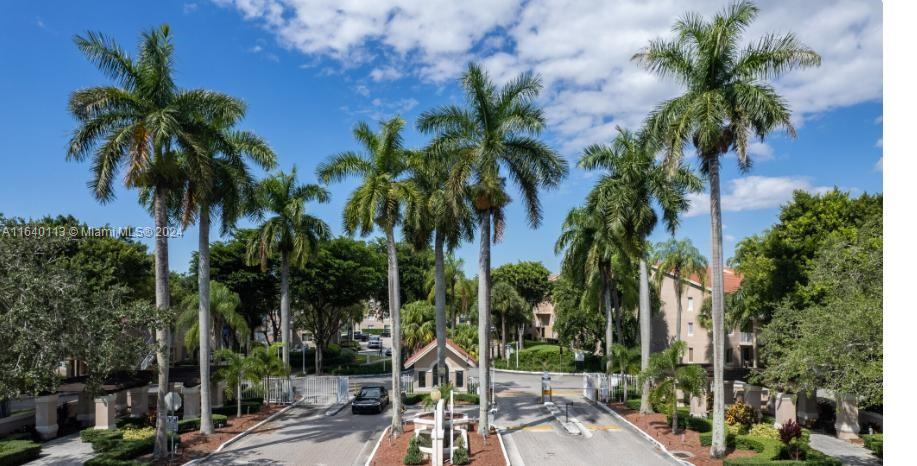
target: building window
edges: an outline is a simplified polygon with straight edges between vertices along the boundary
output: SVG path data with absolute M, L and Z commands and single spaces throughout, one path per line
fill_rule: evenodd
M 464 379 L 463 375 L 463 371 L 459 370 L 455 370 L 455 386 L 458 387 L 463 387 L 463 383 Z
M 422 388 L 426 387 L 426 371 L 418 371 L 417 374 L 418 383 L 418 387 Z
M 689 347 L 688 350 L 688 362 L 693 362 L 694 360 L 694 352 L 693 347 Z
M 688 297 L 688 300 L 687 309 L 689 312 L 694 310 L 694 306 L 693 297 Z
M 688 322 L 687 327 L 687 332 L 688 336 L 693 336 L 694 334 L 694 329 L 693 322 Z

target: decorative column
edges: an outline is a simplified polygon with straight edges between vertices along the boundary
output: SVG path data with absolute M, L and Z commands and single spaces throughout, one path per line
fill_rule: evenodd
M 116 396 L 113 394 L 106 395 L 95 397 L 95 429 L 115 429 L 116 427 L 115 419 Z
M 42 440 L 48 440 L 56 437 L 58 432 L 58 424 L 57 407 L 59 397 L 57 393 L 51 395 L 35 397 L 35 428 Z
M 787 393 L 777 393 L 775 400 L 775 427 L 778 428 L 790 420 L 796 421 L 796 405 L 791 394 Z
M 690 414 L 692 417 L 705 418 L 707 417 L 707 402 L 706 393 L 702 393 L 699 395 L 692 395 L 690 399 Z
M 81 391 L 78 398 L 77 413 L 77 420 L 83 426 L 91 424 L 94 420 L 95 412 L 95 404 L 93 396 L 87 391 Z
M 444 400 L 440 399 L 437 403 L 434 415 L 434 425 L 431 431 L 432 449 L 432 454 L 431 458 L 432 466 L 442 466 L 444 463 L 443 451 L 444 431 Z
M 145 416 L 149 410 L 149 400 L 148 385 L 133 388 L 128 391 L 128 401 L 130 409 L 130 417 L 137 418 Z
M 200 418 L 201 405 L 200 388 L 199 385 L 194 387 L 186 386 L 182 389 L 183 399 L 182 407 L 183 409 L 183 419 Z
M 761 405 L 762 395 L 761 388 L 762 387 L 748 384 L 745 384 L 744 389 L 744 403 L 757 411 L 761 411 Z
M 797 393 L 797 417 L 803 425 L 809 421 L 815 421 L 818 417 L 818 412 L 817 399 L 814 394 L 810 394 L 804 390 Z
M 848 395 L 838 394 L 836 397 L 836 418 L 835 427 L 838 439 L 848 440 L 857 438 L 860 430 L 858 417 L 859 417 L 857 402 L 855 397 Z
M 211 407 L 220 407 L 224 405 L 225 401 L 224 402 L 225 395 L 226 383 L 223 381 L 215 382 L 211 381 Z

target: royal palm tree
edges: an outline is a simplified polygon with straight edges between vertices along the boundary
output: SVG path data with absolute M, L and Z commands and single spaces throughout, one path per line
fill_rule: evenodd
M 748 170 L 752 164 L 747 149 L 751 138 L 763 141 L 767 134 L 782 128 L 791 136 L 796 136 L 788 104 L 768 81 L 788 71 L 820 65 L 821 57 L 791 34 L 767 34 L 743 47 L 741 43 L 744 32 L 758 14 L 758 8 L 749 1 L 738 1 L 707 20 L 696 14 L 687 14 L 673 26 L 673 40 L 654 40 L 632 58 L 647 69 L 663 77 L 673 77 L 686 87 L 683 94 L 663 102 L 650 113 L 646 124 L 649 135 L 664 145 L 666 166 L 677 166 L 683 157 L 683 149 L 690 142 L 699 155 L 700 168 L 709 183 L 710 195 L 712 288 L 714 391 L 712 456 L 719 458 L 725 453 L 723 379 L 724 347 L 721 204 L 720 191 L 720 157 L 731 151 L 735 151 L 740 169 Z
M 650 360 L 650 364 L 640 374 L 640 379 L 656 384 L 656 390 L 663 390 L 668 393 L 672 403 L 672 432 L 678 432 L 678 425 L 677 393 L 679 389 L 685 394 L 690 396 L 699 394 L 704 391 L 707 380 L 707 373 L 701 366 L 693 364 L 681 365 L 686 347 L 685 341 L 675 341 L 672 345 L 660 352 L 653 354 Z
M 436 134 L 429 150 L 433 153 L 447 152 L 455 154 L 456 162 L 450 171 L 446 187 L 451 192 L 450 199 L 461 199 L 463 194 L 470 196 L 479 226 L 480 244 L 478 288 L 479 366 L 481 387 L 489 386 L 490 282 L 490 243 L 501 240 L 504 227 L 504 208 L 511 200 L 506 191 L 506 176 L 513 180 L 522 194 L 530 227 L 538 227 L 542 218 L 539 189 L 556 187 L 567 174 L 568 168 L 565 160 L 538 138 L 545 126 L 543 114 L 534 102 L 542 87 L 540 79 L 528 73 L 520 75 L 498 89 L 483 68 L 471 63 L 459 82 L 465 93 L 465 106 L 448 105 L 423 113 L 418 120 L 418 128 L 423 132 Z M 488 390 L 482 390 L 480 409 L 480 432 L 486 436 L 489 430 L 488 419 Z
M 420 194 L 416 201 L 410 203 L 408 216 L 410 220 L 405 222 L 406 236 L 413 237 L 415 243 L 424 248 L 429 245 L 429 237 L 432 233 L 434 248 L 433 299 L 435 307 L 435 326 L 436 330 L 438 373 L 433 375 L 433 384 L 438 385 L 447 378 L 448 370 L 445 362 L 446 352 L 446 302 L 447 288 L 445 255 L 447 247 L 451 252 L 463 241 L 473 240 L 473 222 L 471 209 L 464 192 L 455 192 L 445 188 L 452 167 L 455 163 L 455 153 L 443 151 L 437 154 L 422 151 L 414 153 L 412 161 L 414 183 Z M 458 198 L 453 199 L 448 196 L 458 194 Z
M 654 278 L 659 289 L 661 291 L 664 277 L 668 274 L 672 275 L 676 304 L 676 325 L 675 341 L 681 341 L 682 303 L 682 295 L 689 285 L 689 280 L 693 275 L 701 285 L 701 289 L 705 289 L 706 276 L 708 264 L 706 259 L 693 244 L 690 239 L 679 240 L 672 238 L 664 242 L 658 243 L 654 249 L 655 254 L 653 260 L 657 269 Z
M 352 135 L 362 147 L 363 152 L 347 151 L 335 155 L 317 167 L 317 174 L 324 183 L 339 181 L 349 176 L 362 177 L 362 184 L 353 191 L 345 206 L 343 215 L 344 228 L 350 235 L 358 231 L 365 237 L 377 227 L 383 231 L 386 238 L 388 261 L 388 299 L 389 311 L 392 321 L 392 373 L 393 411 L 392 428 L 395 433 L 401 433 L 401 354 L 400 285 L 396 250 L 395 227 L 401 224 L 406 206 L 419 196 L 412 180 L 409 161 L 410 153 L 404 148 L 402 134 L 405 123 L 401 118 L 396 117 L 381 123 L 380 132 L 374 133 L 366 122 L 357 123 Z
M 639 315 L 642 358 L 642 370 L 648 367 L 650 358 L 651 324 L 647 253 L 648 245 L 646 239 L 658 222 L 658 215 L 653 207 L 654 201 L 662 207 L 664 224 L 673 235 L 678 225 L 678 214 L 689 207 L 686 192 L 700 190 L 700 181 L 689 171 L 679 166 L 668 172 L 656 164 L 654 159 L 655 149 L 649 141 L 640 134 L 618 128 L 618 133 L 611 145 L 593 145 L 586 148 L 579 164 L 587 170 L 604 170 L 605 172 L 588 196 L 587 205 L 588 210 L 599 212 L 604 222 L 604 227 L 612 231 L 619 231 L 624 239 L 619 242 L 639 263 Z M 643 384 L 641 399 L 641 413 L 649 413 L 649 382 Z
M 267 270 L 269 259 L 279 256 L 281 280 L 280 294 L 282 358 L 285 367 L 290 368 L 290 304 L 289 275 L 291 266 L 300 266 L 317 251 L 319 243 L 330 238 L 330 228 L 323 220 L 305 213 L 306 203 L 311 201 L 328 202 L 330 197 L 326 188 L 313 184 L 298 184 L 295 166 L 289 174 L 281 172 L 264 179 L 258 186 L 255 193 L 257 205 L 271 216 L 262 222 L 247 244 L 247 261 L 253 265 L 260 262 L 263 271 Z
M 238 342 L 247 342 L 251 332 L 245 317 L 237 312 L 241 303 L 239 296 L 221 283 L 216 281 L 211 281 L 208 287 L 209 291 L 207 319 L 210 321 L 206 323 L 207 330 L 205 342 L 200 342 L 199 296 L 188 295 L 182 303 L 184 310 L 180 315 L 177 321 L 177 327 L 185 329 L 184 340 L 185 347 L 190 351 L 200 348 L 206 348 L 213 347 L 215 351 L 223 348 L 222 330 L 226 325 L 236 333 Z M 210 383 L 202 379 L 202 385 Z M 209 366 L 210 361 L 208 356 L 207 362 Z
M 204 90 L 181 90 L 173 81 L 173 45 L 169 27 L 164 25 L 143 33 L 136 58 L 129 55 L 113 40 L 97 32 L 74 38 L 77 48 L 113 81 L 113 85 L 93 87 L 74 91 L 67 106 L 79 124 L 69 142 L 67 158 L 78 161 L 92 158 L 92 178 L 89 185 L 95 197 L 104 204 L 114 199 L 114 178 L 124 168 L 124 186 L 149 192 L 155 227 L 155 304 L 161 312 L 170 310 L 168 251 L 169 199 L 181 186 L 182 177 L 178 162 L 179 152 L 204 157 L 213 134 L 206 122 L 237 120 L 245 110 L 240 102 L 226 95 Z M 165 396 L 168 388 L 170 333 L 168 325 L 155 329 L 158 373 L 157 420 L 154 456 L 161 459 L 167 452 Z

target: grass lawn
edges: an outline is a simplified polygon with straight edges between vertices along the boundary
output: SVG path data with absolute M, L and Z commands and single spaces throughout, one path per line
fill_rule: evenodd
M 585 356 L 585 361 L 578 364 L 574 361 L 574 351 L 567 348 L 562 349 L 559 345 L 552 343 L 527 340 L 524 343 L 524 349 L 519 352 L 519 363 L 517 368 L 515 354 L 511 355 L 508 360 L 500 359 L 494 359 L 494 367 L 501 369 L 523 370 L 528 371 L 575 372 L 595 372 L 601 370 L 601 357 L 595 356 L 587 352 Z

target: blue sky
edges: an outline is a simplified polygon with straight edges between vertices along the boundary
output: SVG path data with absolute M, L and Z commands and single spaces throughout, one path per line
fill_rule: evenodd
M 123 2 L 23 2 L 5 5 L 0 21 L 0 129 L 0 212 L 7 216 L 36 217 L 69 213 L 91 224 L 147 226 L 151 221 L 132 193 L 120 187 L 115 201 L 100 206 L 88 191 L 89 165 L 65 161 L 66 143 L 75 123 L 65 109 L 72 90 L 108 82 L 73 46 L 72 37 L 90 30 L 106 33 L 132 52 L 141 31 L 165 22 L 171 25 L 176 47 L 177 82 L 184 88 L 212 88 L 242 98 L 250 107 L 242 127 L 258 132 L 272 144 L 285 171 L 296 165 L 302 182 L 315 182 L 314 167 L 332 153 L 355 148 L 349 132 L 354 124 L 399 114 L 412 123 L 423 109 L 462 99 L 453 82 L 467 61 L 480 60 L 499 82 L 527 69 L 543 75 L 546 89 L 541 99 L 550 125 L 545 138 L 573 164 L 585 144 L 609 141 L 616 125 L 635 128 L 651 106 L 678 91 L 677 86 L 644 73 L 627 59 L 651 38 L 667 35 L 670 24 L 687 9 L 709 14 L 724 4 L 715 1 L 630 3 L 475 1 L 458 4 L 429 2 L 242 1 L 221 0 L 213 2 L 159 2 L 154 6 Z M 735 243 L 774 224 L 779 207 L 795 188 L 817 192 L 835 186 L 857 193 L 882 191 L 882 83 L 881 2 L 813 1 L 801 5 L 780 1 L 763 3 L 760 17 L 747 36 L 756 38 L 764 31 L 792 31 L 824 57 L 821 69 L 788 75 L 776 83 L 796 111 L 798 137 L 793 141 L 779 134 L 754 147 L 755 164 L 750 174 L 739 174 L 731 158 L 723 175 L 725 256 L 730 257 Z M 540 260 L 555 271 L 559 262 L 552 249 L 564 214 L 582 200 L 596 178 L 575 168 L 560 189 L 543 194 L 545 217 L 540 229 L 529 230 L 517 202 L 509 209 L 506 239 L 493 250 L 493 265 L 522 260 Z M 676 235 L 691 238 L 704 254 L 710 255 L 709 220 L 700 195 Z M 332 202 L 309 208 L 341 233 L 340 210 L 354 182 L 331 185 Z M 170 268 L 185 272 L 198 235 L 194 226 L 170 244 Z M 457 251 L 473 275 L 477 249 L 476 242 Z M 406 142 L 419 146 L 426 140 L 411 128 Z M 668 235 L 659 227 L 651 239 L 661 241 Z

